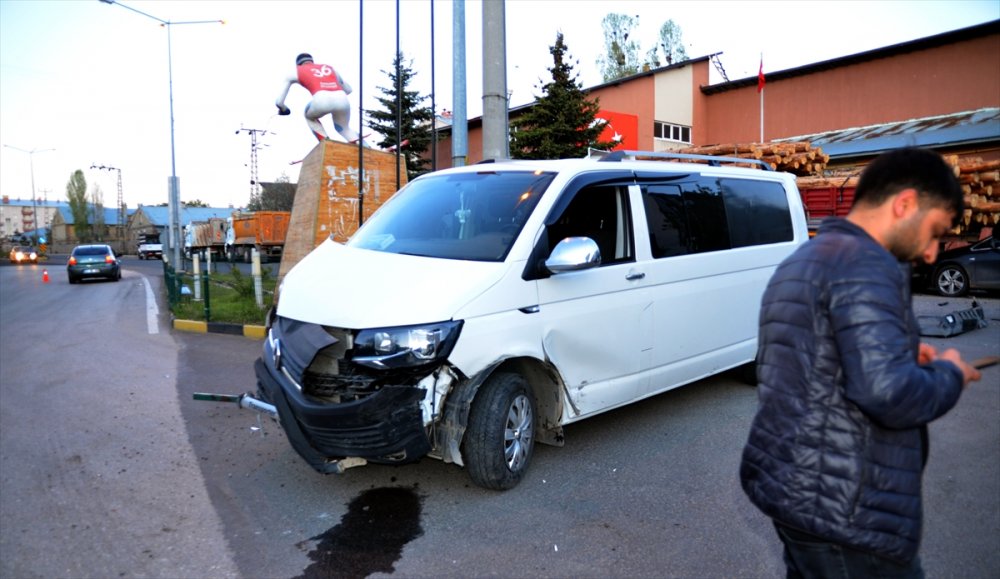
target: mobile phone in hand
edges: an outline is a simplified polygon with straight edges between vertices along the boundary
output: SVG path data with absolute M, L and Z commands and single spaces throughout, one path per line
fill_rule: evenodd
M 982 369 L 1000 363 L 1000 356 L 988 356 L 990 357 L 985 357 L 974 360 L 969 364 L 978 369 Z

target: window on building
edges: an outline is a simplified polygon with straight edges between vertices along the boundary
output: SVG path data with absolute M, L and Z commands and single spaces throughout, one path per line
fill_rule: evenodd
M 691 127 L 669 123 L 654 121 L 654 138 L 679 142 L 691 144 Z

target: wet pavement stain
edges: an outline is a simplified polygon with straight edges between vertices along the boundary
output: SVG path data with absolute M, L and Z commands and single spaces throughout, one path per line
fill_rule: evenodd
M 363 492 L 348 504 L 348 509 L 338 525 L 319 535 L 308 540 L 318 542 L 308 555 L 312 562 L 297 579 L 323 579 L 362 578 L 377 572 L 392 573 L 405 545 L 423 534 L 420 522 L 422 498 L 414 489 L 390 487 L 371 489 Z

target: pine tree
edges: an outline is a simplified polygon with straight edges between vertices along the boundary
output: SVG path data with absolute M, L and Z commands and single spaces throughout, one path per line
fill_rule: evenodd
M 397 146 L 397 110 L 401 111 L 401 140 L 405 143 L 401 149 L 406 160 L 407 178 L 411 179 L 426 171 L 427 159 L 421 157 L 419 153 L 427 151 L 431 145 L 434 114 L 430 107 L 420 105 L 429 97 L 420 95 L 417 91 L 406 90 L 416 73 L 412 70 L 412 59 L 404 65 L 404 56 L 400 51 L 394 60 L 392 71 L 381 71 L 388 76 L 391 84 L 388 88 L 378 87 L 384 96 L 376 98 L 386 110 L 368 112 L 370 126 L 384 138 L 377 143 L 380 147 L 388 149 Z M 401 98 L 401 106 L 397 109 L 397 87 Z
M 599 110 L 599 99 L 588 100 L 579 83 L 571 65 L 565 61 L 567 48 L 563 41 L 563 34 L 558 32 L 555 45 L 549 48 L 555 65 L 549 69 L 553 80 L 542 87 L 543 93 L 529 109 L 512 121 L 511 156 L 517 159 L 544 159 L 577 158 L 586 156 L 588 148 L 607 149 L 614 147 L 616 143 L 599 141 L 600 136 L 606 124 L 596 117 Z

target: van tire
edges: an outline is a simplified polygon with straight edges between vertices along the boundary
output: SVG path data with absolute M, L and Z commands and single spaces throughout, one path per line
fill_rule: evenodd
M 535 439 L 535 405 L 528 383 L 522 375 L 511 373 L 496 373 L 485 382 L 473 402 L 463 444 L 466 466 L 472 480 L 481 487 L 497 490 L 507 490 L 517 485 L 527 471 L 533 451 Z

